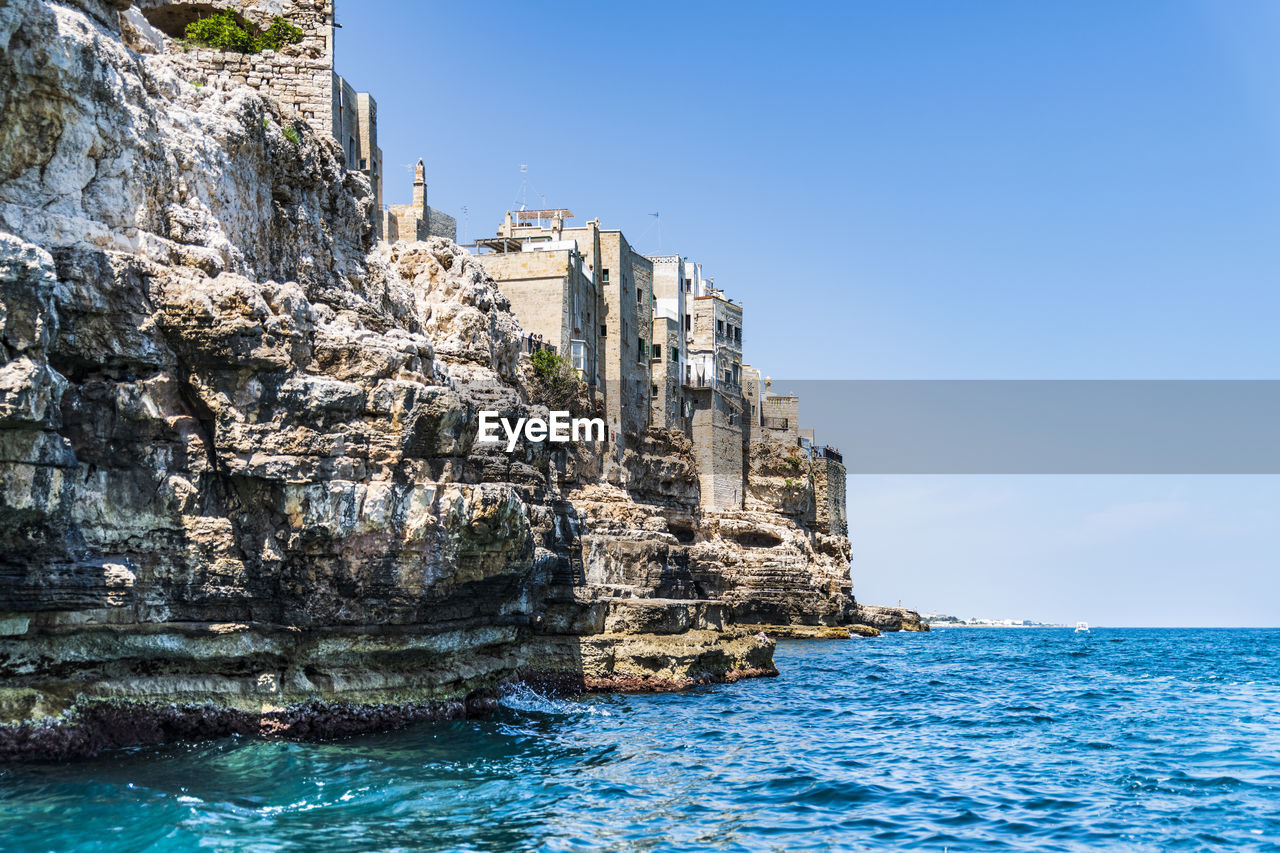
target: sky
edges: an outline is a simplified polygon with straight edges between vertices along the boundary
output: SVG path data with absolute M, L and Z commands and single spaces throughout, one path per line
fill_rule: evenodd
M 1268 0 L 1167 0 L 937 3 L 926 0 L 812 3 L 463 3 L 338 1 L 337 70 L 377 100 L 387 202 L 409 201 L 412 162 L 425 157 L 431 205 L 457 216 L 461 239 L 493 234 L 508 208 L 551 206 L 622 229 L 640 250 L 697 259 L 731 298 L 743 299 L 745 359 L 771 376 L 798 379 L 1272 379 L 1280 369 L 1280 5 Z M 849 478 L 854 591 L 863 600 L 963 615 L 1122 625 L 1277 625 L 1280 610 L 1280 477 L 884 476 Z

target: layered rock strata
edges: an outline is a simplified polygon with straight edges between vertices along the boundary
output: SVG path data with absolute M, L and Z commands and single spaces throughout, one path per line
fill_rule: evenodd
M 0 757 L 58 757 L 125 743 L 232 733 L 325 736 L 484 710 L 503 681 L 518 677 L 587 689 L 664 689 L 773 673 L 773 642 L 751 624 L 842 626 L 857 618 L 848 582 L 848 539 L 806 527 L 802 496 L 759 482 L 758 503 L 738 512 L 701 512 L 693 458 L 684 436 L 656 429 L 617 460 L 601 446 L 521 445 L 514 454 L 475 442 L 480 409 L 517 417 L 536 412 L 508 303 L 472 257 L 447 240 L 376 246 L 369 223 L 372 194 L 364 176 L 345 170 L 339 146 L 255 91 L 210 79 L 193 81 L 161 52 L 137 53 L 122 41 L 121 2 L 12 0 L 0 7 L 0 727 Z

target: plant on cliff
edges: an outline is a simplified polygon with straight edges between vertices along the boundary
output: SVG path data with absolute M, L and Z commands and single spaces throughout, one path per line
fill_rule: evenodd
M 194 21 L 187 25 L 184 31 L 185 39 L 190 43 L 200 46 L 243 53 L 256 53 L 266 49 L 278 50 L 288 44 L 296 44 L 302 40 L 303 31 L 280 16 L 275 16 L 266 31 L 260 34 L 242 23 L 230 13 L 223 11 Z
M 184 30 L 185 39 L 201 46 L 243 53 L 258 52 L 254 35 L 244 28 L 230 12 L 219 12 L 207 17 L 189 23 Z
M 534 400 L 545 405 L 554 410 L 567 410 L 580 394 L 582 382 L 570 359 L 548 350 L 539 350 L 531 356 L 534 374 L 531 390 Z
M 274 16 L 271 24 L 258 40 L 261 49 L 267 49 L 278 50 L 289 44 L 295 44 L 301 41 L 303 37 L 303 33 L 301 29 L 295 26 L 281 16 Z
M 282 128 L 282 132 L 286 139 L 290 141 L 295 146 L 300 145 L 301 139 L 298 130 L 292 125 L 284 125 Z

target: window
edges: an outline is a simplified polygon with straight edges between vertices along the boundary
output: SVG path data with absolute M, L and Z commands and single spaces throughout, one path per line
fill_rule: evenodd
M 717 336 L 723 336 L 725 331 L 725 325 L 723 320 L 716 320 L 716 330 Z
M 678 348 L 671 348 L 669 357 L 672 362 L 679 362 L 679 352 Z
M 610 281 L 610 271 L 606 268 L 602 268 L 601 273 L 601 282 L 604 284 L 608 284 Z
M 684 290 L 687 294 L 692 292 L 692 280 L 685 278 L 684 281 Z
M 691 315 L 687 314 L 684 317 L 684 327 L 685 331 L 690 331 L 692 326 L 692 320 Z
M 652 348 L 651 358 L 656 361 L 661 361 L 661 356 L 662 348 L 660 344 L 655 343 Z
M 585 374 L 586 370 L 586 345 L 585 341 L 579 340 L 572 340 L 570 343 L 571 359 L 573 367 L 581 374 Z
M 637 361 L 644 362 L 646 355 L 646 344 L 644 338 L 638 338 L 638 346 Z
M 726 384 L 732 384 L 731 380 L 732 378 L 732 371 L 726 367 L 725 371 L 725 375 L 724 380 Z
M 658 396 L 658 386 L 655 384 L 651 384 L 651 398 L 656 399 Z
M 734 331 L 734 336 L 735 342 L 740 344 L 742 340 L 742 331 L 741 327 L 736 327 Z
M 638 307 L 643 301 L 643 293 L 641 289 L 637 287 L 636 292 L 636 300 Z
M 600 337 L 607 337 L 607 325 L 600 325 L 600 331 L 599 333 Z
M 736 386 L 740 385 L 740 366 L 736 364 L 732 368 L 732 384 Z
M 360 170 L 368 170 L 368 163 L 367 159 L 362 158 L 359 162 L 359 166 Z

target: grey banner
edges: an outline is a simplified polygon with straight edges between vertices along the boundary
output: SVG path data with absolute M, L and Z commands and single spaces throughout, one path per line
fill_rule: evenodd
M 773 380 L 771 394 L 796 393 L 800 398 L 800 426 L 814 429 L 816 443 L 837 446 L 850 473 L 881 474 L 1280 474 L 1280 380 L 1071 380 L 1049 381 L 974 380 Z

